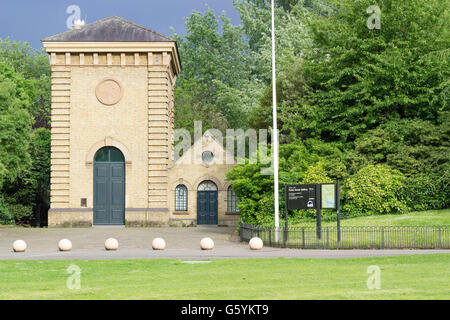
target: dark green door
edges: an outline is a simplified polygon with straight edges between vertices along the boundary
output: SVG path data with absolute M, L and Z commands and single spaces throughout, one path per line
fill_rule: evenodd
M 197 200 L 197 225 L 206 224 L 218 224 L 218 191 L 198 191 Z
M 118 149 L 111 147 L 106 147 L 99 150 L 96 154 L 94 164 L 94 225 L 124 225 L 125 219 L 125 167 L 123 154 Z

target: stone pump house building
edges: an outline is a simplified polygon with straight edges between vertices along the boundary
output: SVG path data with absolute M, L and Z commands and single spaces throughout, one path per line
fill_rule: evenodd
M 195 144 L 201 144 L 201 154 L 193 154 L 195 148 L 188 149 L 194 157 L 201 158 L 198 162 L 186 163 L 173 160 L 174 110 L 174 88 L 177 76 L 182 69 L 176 41 L 118 17 L 112 17 L 46 38 L 42 42 L 49 56 L 52 73 L 51 138 L 51 190 L 48 223 L 49 227 L 62 226 L 92 226 L 115 225 L 142 226 L 165 225 L 198 225 L 202 224 L 229 225 L 236 224 L 239 218 L 236 196 L 225 178 L 226 173 L 234 165 L 214 164 L 214 157 L 224 152 L 223 146 L 210 137 L 200 139 Z

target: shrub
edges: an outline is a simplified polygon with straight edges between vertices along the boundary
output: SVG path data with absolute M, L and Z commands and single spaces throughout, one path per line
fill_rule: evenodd
M 446 170 L 443 175 L 427 174 L 424 173 L 419 175 L 405 178 L 403 182 L 402 192 L 402 196 L 407 206 L 412 210 L 427 210 L 444 208 L 449 206 L 450 198 L 449 182 L 450 178 L 450 170 Z
M 383 165 L 367 165 L 359 170 L 356 174 L 348 178 L 345 183 L 346 193 L 345 191 L 346 200 L 343 210 L 346 216 L 361 216 L 379 214 L 403 213 L 407 211 L 407 206 L 400 199 L 400 194 L 402 187 L 402 182 L 403 176 L 399 171 L 391 169 Z
M 13 223 L 13 218 L 9 211 L 7 206 L 2 197 L 0 197 L 0 224 L 9 224 Z
M 7 207 L 16 224 L 21 225 L 31 224 L 33 222 L 34 218 L 33 209 L 31 205 L 13 204 L 8 204 Z

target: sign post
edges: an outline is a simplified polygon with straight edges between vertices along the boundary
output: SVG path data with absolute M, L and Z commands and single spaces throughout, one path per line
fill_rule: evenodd
M 318 201 L 318 204 L 316 208 L 316 228 L 317 238 L 320 239 L 321 239 L 321 197 L 321 187 L 320 185 L 316 185 L 316 193 Z
M 298 209 L 316 209 L 316 228 L 317 238 L 321 240 L 321 209 L 337 209 L 337 240 L 339 243 L 341 239 L 340 228 L 340 200 L 339 183 L 324 183 L 322 184 L 285 185 L 285 235 L 284 240 L 286 245 L 287 240 L 288 218 L 288 211 Z
M 284 247 L 286 247 L 286 245 L 288 238 L 288 206 L 287 201 L 288 195 L 287 186 L 285 186 L 285 208 L 284 212 L 285 216 L 285 223 L 284 240 Z
M 340 186 L 338 182 L 336 185 L 336 197 L 337 203 L 336 201 L 337 217 L 337 240 L 339 243 L 341 239 L 340 226 Z
M 336 209 L 337 213 L 337 241 L 340 242 L 340 190 L 339 192 L 340 187 L 339 183 L 325 183 L 320 185 L 321 193 L 321 208 L 326 209 Z
M 287 235 L 288 219 L 287 221 L 288 210 L 301 209 L 315 209 L 319 214 L 318 226 L 320 223 L 320 200 L 318 196 L 319 189 L 318 185 L 314 184 L 306 184 L 302 185 L 285 185 L 285 218 L 286 232 L 285 241 L 287 241 Z M 320 239 L 320 234 L 318 230 L 318 235 Z M 320 228 L 317 229 L 320 230 Z

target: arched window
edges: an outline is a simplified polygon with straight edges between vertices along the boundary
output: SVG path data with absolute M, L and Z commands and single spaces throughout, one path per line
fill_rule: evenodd
M 187 189 L 185 185 L 178 185 L 175 190 L 175 211 L 187 211 L 187 207 L 188 199 Z
M 123 155 L 121 151 L 118 149 L 114 147 L 104 147 L 102 148 L 96 152 L 94 159 L 95 162 L 124 162 L 125 160 Z
M 237 201 L 237 197 L 231 186 L 229 186 L 227 192 L 227 212 L 237 212 L 239 211 L 237 205 L 238 205 Z
M 215 183 L 209 180 L 204 180 L 198 187 L 198 191 L 217 191 L 217 187 Z

